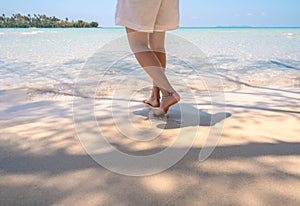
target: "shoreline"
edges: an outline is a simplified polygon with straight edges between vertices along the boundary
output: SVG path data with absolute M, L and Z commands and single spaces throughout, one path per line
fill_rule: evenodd
M 45 98 L 47 94 L 52 95 L 57 97 L 62 96 L 66 96 L 73 97 L 73 95 L 75 91 L 70 89 L 66 90 L 65 91 L 54 87 L 50 88 L 48 88 L 43 85 L 38 84 L 34 85 L 27 86 L 15 84 L 0 87 L 0 91 L 13 90 L 15 89 L 20 90 L 27 91 L 27 93 L 31 95 L 28 96 L 35 97 L 33 96 L 43 95 Z M 293 83 L 285 82 L 274 84 L 260 84 L 258 85 L 240 84 L 223 87 L 223 90 L 219 90 L 216 92 L 230 92 L 242 89 L 268 88 L 278 88 L 282 87 L 287 88 L 299 88 L 300 86 L 300 82 L 296 81 Z M 108 90 L 106 95 L 98 95 L 90 98 L 106 97 L 110 97 L 111 96 L 107 94 L 114 92 L 117 87 L 115 88 L 111 87 L 112 85 L 107 82 L 107 86 L 110 85 L 110 89 Z M 191 91 L 194 93 L 207 93 L 208 91 L 205 87 L 201 88 L 198 88 L 192 87 Z M 73 83 L 69 83 L 70 88 L 73 88 L 75 86 Z M 181 90 L 178 86 L 177 90 L 178 88 L 179 93 L 185 93 L 185 91 L 181 91 Z M 147 92 L 143 90 L 141 94 L 147 94 Z M 66 86 L 66 83 L 61 84 Z M 57 88 L 60 85 L 56 85 Z M 98 89 L 95 90 L 99 90 L 99 87 Z M 150 92 L 150 87 L 149 90 Z
M 51 100 L 53 99 L 53 101 L 60 100 L 64 101 L 64 100 L 68 101 L 74 98 L 85 99 L 88 97 L 82 97 L 74 95 L 74 90 L 70 90 L 64 91 L 53 88 L 46 88 L 42 86 L 36 86 L 38 87 L 30 86 L 32 87 L 16 86 L 6 86 L 8 87 L 4 87 L 0 88 L 0 91 L 4 92 L 7 91 L 14 90 L 18 90 L 23 91 L 24 95 L 26 92 L 26 99 L 29 101 L 34 101 L 43 99 L 52 101 Z M 299 83 L 297 84 L 276 84 L 256 85 L 250 86 L 242 85 L 238 85 L 235 87 L 228 87 L 223 89 L 225 90 L 219 90 L 216 92 L 224 92 L 224 93 L 236 91 L 246 89 L 273 88 L 292 88 L 290 89 L 300 88 L 300 84 Z M 107 91 L 105 94 L 101 92 L 101 95 L 97 95 L 89 98 L 94 99 L 92 98 L 112 97 L 110 93 L 114 93 L 114 90 L 110 90 L 112 91 Z M 208 92 L 209 91 L 204 89 L 196 90 L 194 88 L 191 90 L 193 94 L 204 94 Z M 144 91 L 139 94 L 147 94 L 151 91 L 149 87 L 149 92 Z M 178 91 L 178 92 L 183 94 L 187 92 L 179 90 Z

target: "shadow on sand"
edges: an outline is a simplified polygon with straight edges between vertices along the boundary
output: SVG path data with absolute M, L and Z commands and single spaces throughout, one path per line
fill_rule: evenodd
M 159 123 L 158 128 L 165 129 L 172 129 L 188 127 L 195 126 L 213 126 L 220 122 L 221 122 L 227 118 L 231 117 L 231 113 L 224 112 L 220 112 L 215 114 L 210 114 L 207 112 L 200 109 L 198 109 L 192 105 L 183 103 L 180 103 L 171 107 L 165 119 L 166 124 L 160 124 Z M 134 111 L 133 114 L 143 116 L 147 118 L 149 118 L 150 114 L 152 111 L 151 109 L 141 109 L 143 110 Z M 185 116 L 184 120 L 182 117 L 184 112 Z

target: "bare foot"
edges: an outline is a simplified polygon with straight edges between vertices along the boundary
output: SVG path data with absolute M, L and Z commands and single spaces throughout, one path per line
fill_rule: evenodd
M 152 107 L 160 107 L 160 103 L 159 99 L 152 96 L 147 99 L 143 101 L 143 103 L 148 105 Z
M 152 95 L 147 99 L 142 102 L 148 106 L 156 108 L 156 107 L 160 107 L 160 90 L 157 86 L 153 86 L 152 91 Z
M 162 98 L 162 100 L 160 104 L 160 108 L 154 112 L 154 115 L 159 116 L 166 114 L 171 106 L 179 102 L 180 101 L 180 97 L 178 93 L 174 92 L 168 92 L 167 95 L 163 95 Z

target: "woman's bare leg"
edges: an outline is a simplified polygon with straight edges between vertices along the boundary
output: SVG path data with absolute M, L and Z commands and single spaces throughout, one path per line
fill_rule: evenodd
M 144 32 L 138 32 L 132 29 L 126 28 L 128 39 L 131 49 L 134 53 L 136 58 L 139 63 L 144 69 L 152 79 L 154 82 L 160 89 L 162 91 L 163 97 L 160 107 L 161 108 L 154 113 L 157 115 L 166 114 L 170 106 L 177 103 L 180 99 L 180 97 L 173 88 L 169 82 L 162 68 L 162 66 L 158 58 L 154 52 L 148 47 L 148 34 Z
M 165 32 L 153 32 L 155 33 L 150 33 L 148 34 L 149 42 L 149 46 L 150 48 L 154 53 L 160 62 L 161 65 L 164 71 L 165 71 L 166 67 L 166 62 L 165 43 Z M 149 104 L 154 107 L 159 107 L 160 105 L 160 90 L 158 86 L 153 82 L 152 95 L 147 99 L 142 102 Z

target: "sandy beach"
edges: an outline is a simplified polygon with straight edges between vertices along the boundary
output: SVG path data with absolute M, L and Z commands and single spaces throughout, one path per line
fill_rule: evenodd
M 0 132 L 0 206 L 32 205 L 147 206 L 173 205 L 210 206 L 236 205 L 247 206 L 300 206 L 300 115 L 299 54 L 300 30 L 283 28 L 250 29 L 191 29 L 185 28 L 172 33 L 167 37 L 168 64 L 167 73 L 183 100 L 170 110 L 167 119 L 152 119 L 150 110 L 141 103 L 149 94 L 151 81 L 140 67 L 129 50 L 124 29 L 1 29 L 0 48 Z M 121 158 L 111 171 L 107 169 L 111 160 L 99 165 L 96 157 L 115 157 L 114 149 L 132 156 L 145 157 L 160 153 L 167 148 L 175 154 L 184 154 L 179 158 L 157 158 L 155 162 L 141 161 L 142 167 L 136 162 L 129 164 Z M 204 161 L 199 161 L 199 156 L 214 147 L 212 154 Z M 215 89 L 226 98 L 213 99 L 210 92 Z M 168 165 L 166 169 L 158 172 L 161 165 Z M 101 141 L 110 144 L 98 146 Z M 132 176 L 121 175 L 127 172 Z
M 72 99 L 60 96 L 45 98 L 42 93 L 31 97 L 27 88 L 4 89 L 0 91 L 0 125 L 1 129 L 0 140 L 0 197 L 1 205 L 143 205 L 218 205 L 295 206 L 300 204 L 300 142 L 299 138 L 300 130 L 300 88 L 298 84 L 290 86 L 266 86 L 248 87 L 225 92 L 226 118 L 213 123 L 218 124 L 223 123 L 224 127 L 221 139 L 211 156 L 204 162 L 198 162 L 198 155 L 205 142 L 205 138 L 212 126 L 210 121 L 213 115 L 209 109 L 210 101 L 205 91 L 195 98 L 201 102 L 197 107 L 201 113 L 200 125 L 167 125 L 160 137 L 151 142 L 139 143 L 123 138 L 115 127 L 111 119 L 106 118 L 105 108 L 109 102 L 100 99 L 101 104 L 97 107 L 97 120 L 102 122 L 103 133 L 110 137 L 109 141 L 117 148 L 128 153 L 147 155 L 168 146 L 182 127 L 187 128 L 187 137 L 189 129 L 198 128 L 198 135 L 188 154 L 176 164 L 167 170 L 158 174 L 144 177 L 130 177 L 117 174 L 109 171 L 99 165 L 86 153 L 76 133 L 74 126 L 72 106 Z M 132 118 L 139 128 L 147 127 L 148 122 L 143 115 L 150 111 L 139 103 L 140 99 L 133 99 L 137 102 Z M 176 114 L 176 109 L 170 110 L 170 116 Z M 186 147 L 184 140 L 178 149 Z

